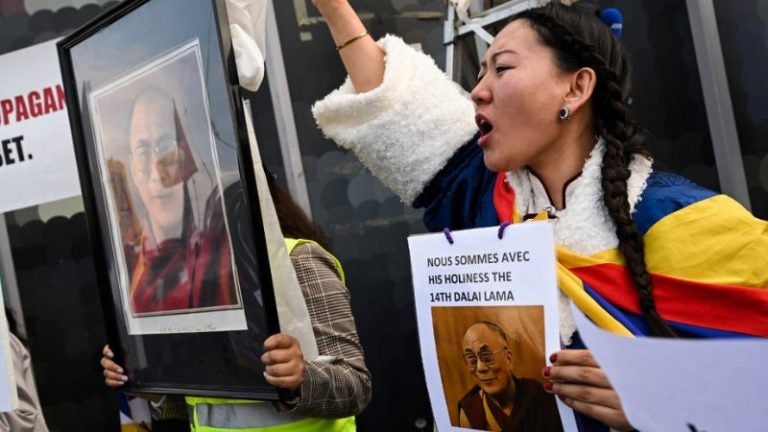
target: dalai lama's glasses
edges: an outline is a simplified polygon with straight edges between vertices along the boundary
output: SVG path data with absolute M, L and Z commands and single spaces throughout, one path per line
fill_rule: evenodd
M 482 363 L 489 367 L 494 366 L 496 362 L 495 359 L 495 355 L 501 351 L 506 350 L 508 347 L 502 347 L 497 350 L 493 351 L 489 350 L 491 349 L 484 348 L 476 353 L 468 351 L 463 354 L 463 358 L 468 369 L 473 372 L 477 369 L 478 361 L 482 361 Z
M 178 160 L 178 144 L 176 140 L 170 137 L 166 137 L 159 140 L 153 144 L 143 141 L 132 150 L 132 157 L 138 172 L 146 175 L 152 168 L 153 155 L 157 164 L 165 168 L 169 168 L 175 164 Z

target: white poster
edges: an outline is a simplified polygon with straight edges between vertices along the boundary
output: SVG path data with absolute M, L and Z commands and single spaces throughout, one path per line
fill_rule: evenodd
M 0 202 L 0 213 L 43 203 L 81 195 L 64 93 L 56 49 L 55 40 L 0 56 L 0 70 L 5 71 L 0 82 L 0 195 L 4 197 Z
M 543 370 L 548 354 L 560 350 L 558 328 L 558 289 L 556 285 L 554 244 L 552 228 L 548 222 L 513 225 L 506 228 L 500 240 L 498 227 L 411 236 L 409 244 L 422 359 L 436 426 L 441 431 L 467 430 L 542 431 L 576 430 L 572 412 L 544 389 Z
M 764 339 L 666 339 L 649 337 L 631 338 L 611 334 L 596 327 L 577 308 L 573 308 L 580 335 L 618 393 L 629 421 L 636 428 L 644 432 L 760 432 L 768 430 L 768 406 L 762 393 L 768 386 L 768 375 L 765 371 L 765 360 L 768 356 L 768 342 Z

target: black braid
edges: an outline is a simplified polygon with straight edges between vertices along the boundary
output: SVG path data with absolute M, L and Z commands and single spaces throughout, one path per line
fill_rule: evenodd
M 571 72 L 583 67 L 591 67 L 595 72 L 598 81 L 591 101 L 595 115 L 595 129 L 605 142 L 605 152 L 601 169 L 604 203 L 615 225 L 620 249 L 639 296 L 641 310 L 652 334 L 656 336 L 674 337 L 675 333 L 660 316 L 656 308 L 651 279 L 646 266 L 643 239 L 631 217 L 627 188 L 627 181 L 630 176 L 629 165 L 635 155 L 648 158 L 643 135 L 628 117 L 625 100 L 629 92 L 629 67 L 627 57 L 622 46 L 613 36 L 607 26 L 595 17 L 552 2 L 544 7 L 527 10 L 517 15 L 512 19 L 525 19 L 530 23 L 545 45 L 553 49 L 559 68 Z

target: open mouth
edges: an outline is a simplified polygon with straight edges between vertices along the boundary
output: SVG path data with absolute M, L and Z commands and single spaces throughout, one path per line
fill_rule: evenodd
M 493 126 L 488 119 L 483 116 L 478 114 L 476 117 L 476 123 L 481 134 L 482 135 L 486 135 L 493 130 Z
M 480 138 L 478 140 L 478 144 L 481 146 L 485 146 L 487 143 L 489 134 L 493 131 L 493 126 L 491 122 L 484 116 L 478 113 L 475 118 L 480 134 Z

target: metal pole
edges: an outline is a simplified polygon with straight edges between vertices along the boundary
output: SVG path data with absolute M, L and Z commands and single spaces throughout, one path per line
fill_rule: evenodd
M 288 188 L 293 198 L 311 219 L 312 217 L 311 208 L 296 127 L 283 55 L 277 25 L 273 0 L 269 0 L 266 24 L 266 68 L 281 152 L 284 164 Z
M 444 29 L 443 40 L 446 47 L 445 72 L 451 80 L 455 80 L 454 62 L 455 46 L 455 10 L 451 5 L 447 5 L 448 10 L 446 15 L 446 19 L 444 23 Z
M 721 190 L 740 202 L 749 210 L 750 202 L 746 178 L 741 153 L 730 94 L 714 8 L 712 0 L 686 0 L 688 12 L 707 114 Z

